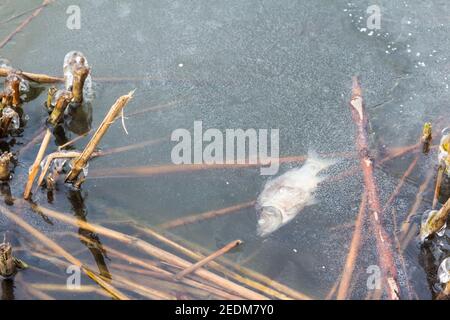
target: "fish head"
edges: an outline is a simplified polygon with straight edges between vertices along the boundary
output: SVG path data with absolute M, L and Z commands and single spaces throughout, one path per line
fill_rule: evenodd
M 279 228 L 283 224 L 281 211 L 276 208 L 271 206 L 267 206 L 262 208 L 260 212 L 259 217 L 257 224 L 257 234 L 262 237 L 266 236 Z

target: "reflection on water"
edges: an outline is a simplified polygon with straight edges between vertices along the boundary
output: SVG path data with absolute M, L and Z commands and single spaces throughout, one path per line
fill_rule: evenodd
M 61 76 L 63 58 L 68 51 L 79 50 L 86 55 L 92 68 L 95 99 L 79 108 L 67 110 L 65 125 L 55 126 L 50 151 L 97 126 L 117 97 L 136 88 L 135 98 L 125 110 L 126 134 L 119 122 L 112 126 L 99 146 L 104 150 L 167 137 L 177 128 L 191 128 L 195 120 L 202 120 L 205 129 L 276 128 L 280 129 L 280 156 L 305 155 L 310 148 L 324 154 L 354 151 L 354 128 L 347 105 L 352 75 L 360 74 L 370 122 L 370 142 L 376 165 L 376 176 L 382 203 L 387 201 L 414 157 L 411 153 L 378 166 L 383 150 L 417 143 L 424 121 L 436 122 L 445 115 L 449 94 L 447 50 L 449 44 L 447 19 L 450 3 L 378 1 L 382 9 L 381 30 L 371 31 L 364 26 L 370 1 L 276 1 L 272 0 L 212 2 L 201 0 L 188 2 L 178 1 L 149 5 L 148 1 L 96 1 L 88 2 L 61 0 L 49 6 L 0 51 L 0 58 L 6 58 L 18 69 Z M 58 183 L 53 191 L 42 188 L 33 194 L 34 201 L 71 214 L 81 221 L 104 223 L 132 220 L 144 225 L 155 226 L 198 213 L 208 212 L 255 200 L 267 181 L 256 169 L 224 169 L 129 177 L 118 175 L 95 177 L 96 170 L 112 174 L 119 168 L 171 165 L 172 144 L 167 138 L 158 142 L 96 158 L 90 165 L 90 173 L 80 192 Z M 341 274 L 363 190 L 361 174 L 357 171 L 320 185 L 316 193 L 317 204 L 306 208 L 289 224 L 263 240 L 256 235 L 256 210 L 252 207 L 169 229 L 178 237 L 212 251 L 235 239 L 244 239 L 244 246 L 226 255 L 229 260 L 242 264 L 310 296 L 324 298 Z M 406 289 L 409 282 L 418 298 L 427 299 L 435 296 L 436 271 L 439 261 L 449 254 L 448 238 L 444 237 L 422 247 L 418 244 L 417 228 L 410 232 L 408 245 L 404 248 L 400 282 Z M 428 155 L 420 155 L 415 168 L 386 212 L 385 228 L 394 238 L 408 216 L 419 215 L 430 207 L 433 195 L 433 179 L 423 188 L 429 172 L 435 169 L 437 154 L 432 150 Z M 57 234 L 74 231 L 58 222 L 23 209 L 27 221 L 47 234 L 60 240 L 61 244 L 95 266 L 105 278 L 115 278 L 112 263 L 103 247 L 106 240 L 82 228 L 76 229 L 80 242 Z M 1 150 L 17 152 L 36 136 L 48 115 L 44 106 L 48 85 L 33 85 L 25 103 L 26 125 L 14 137 L 0 140 Z M 379 264 L 369 223 L 364 223 L 361 252 L 358 257 L 351 297 L 363 299 L 372 295 L 367 289 L 367 267 Z M 39 140 L 21 152 L 12 180 L 0 188 L 4 203 L 14 207 L 14 198 L 21 198 L 28 170 L 38 150 Z M 24 260 L 63 277 L 47 276 L 31 271 L 22 272 L 28 281 L 65 284 L 65 268 L 25 253 Z M 0 5 L 0 22 L 39 4 L 39 0 L 24 2 L 8 0 Z M 80 4 L 83 22 L 80 31 L 66 29 L 66 7 Z M 334 177 L 350 171 L 358 165 L 356 158 L 347 158 L 330 168 L 329 176 Z M 1 40 L 21 23 L 20 17 L 2 25 L 0 35 Z M 98 293 L 70 294 L 52 291 L 54 297 L 99 297 Z M 3 297 L 14 297 L 11 282 L 2 283 Z M 299 164 L 285 162 L 280 169 L 280 175 Z M 72 148 L 81 150 L 90 137 L 77 141 Z M 11 225 L 0 216 L 0 230 L 8 230 Z M 130 230 L 118 222 L 114 227 L 124 232 Z M 21 299 L 21 291 L 14 294 Z

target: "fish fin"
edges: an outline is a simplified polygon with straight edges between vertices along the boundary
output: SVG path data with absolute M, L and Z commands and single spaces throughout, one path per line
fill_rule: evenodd
M 308 153 L 308 157 L 305 166 L 308 166 L 317 173 L 335 164 L 340 160 L 336 159 L 331 159 L 320 158 L 320 156 L 313 150 L 309 150 Z
M 319 203 L 319 201 L 315 198 L 317 197 L 312 196 L 310 200 L 308 201 L 308 205 L 315 205 Z

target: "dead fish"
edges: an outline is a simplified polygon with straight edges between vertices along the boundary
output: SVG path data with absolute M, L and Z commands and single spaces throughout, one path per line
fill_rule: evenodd
M 319 173 L 329 167 L 337 162 L 336 160 L 320 159 L 315 153 L 310 151 L 308 154 L 308 158 L 304 165 L 300 168 L 294 168 L 275 178 L 268 181 L 257 200 L 256 208 L 259 216 L 257 228 L 257 232 L 259 236 L 265 236 L 273 232 L 289 222 L 305 207 L 316 203 L 314 194 L 319 183 L 327 178 Z

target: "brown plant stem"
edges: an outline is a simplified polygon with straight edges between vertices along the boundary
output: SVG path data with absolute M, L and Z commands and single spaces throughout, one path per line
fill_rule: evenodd
M 92 272 L 91 270 L 86 267 L 77 259 L 65 250 L 55 242 L 26 222 L 15 213 L 11 211 L 5 207 L 0 205 L 0 212 L 7 218 L 12 221 L 31 235 L 57 254 L 65 258 L 70 263 L 79 267 L 89 277 L 97 283 L 109 293 L 114 297 L 118 299 L 128 299 L 126 296 L 106 282 L 101 279 Z
M 133 96 L 134 91 L 130 91 L 127 95 L 122 96 L 116 101 L 107 114 L 89 142 L 83 151 L 80 156 L 72 161 L 72 168 L 66 177 L 65 182 L 75 182 L 83 168 L 85 167 L 92 154 L 102 138 L 106 133 L 111 124 L 112 124 L 122 110 Z
M 420 232 L 423 239 L 425 239 L 425 235 L 427 237 L 437 232 L 443 228 L 446 224 L 448 217 L 450 213 L 450 199 L 448 199 L 444 204 L 441 209 L 426 222 L 426 224 L 421 226 L 421 230 Z
M 394 261 L 394 256 L 390 239 L 381 222 L 383 215 L 379 200 L 378 192 L 374 176 L 374 171 L 373 162 L 370 156 L 368 145 L 367 128 L 368 120 L 364 109 L 364 105 L 361 88 L 358 81 L 357 77 L 353 77 L 352 95 L 350 103 L 350 108 L 353 120 L 357 129 L 356 142 L 357 148 L 360 158 L 360 163 L 363 174 L 364 182 L 368 200 L 368 205 L 370 212 L 370 220 L 371 220 L 378 250 L 380 266 L 383 273 L 383 281 L 387 290 L 389 299 L 399 299 L 400 289 L 397 282 L 397 270 Z
M 240 240 L 236 240 L 232 242 L 231 242 L 225 246 L 206 257 L 202 259 L 196 263 L 176 274 L 173 279 L 179 280 L 201 268 L 213 260 L 222 255 L 241 244 L 243 242 Z
M 25 187 L 24 196 L 23 194 L 24 199 L 28 200 L 30 197 L 33 184 L 39 170 L 39 167 L 51 138 L 52 134 L 50 130 L 48 129 L 47 129 L 39 150 L 35 160 L 30 170 L 30 171 L 27 183 Z
M 55 152 L 48 155 L 46 159 L 45 163 L 41 171 L 41 173 L 38 179 L 37 186 L 41 186 L 43 182 L 47 172 L 53 160 L 60 158 L 75 158 L 79 156 L 80 152 L 73 151 L 71 152 Z
M 26 14 L 34 11 L 38 9 L 47 5 L 48 4 L 42 4 L 40 5 L 30 9 L 28 9 L 22 12 L 8 18 L 0 22 L 0 25 L 2 25 L 14 20 Z
M 349 289 L 356 263 L 358 254 L 361 246 L 361 242 L 362 230 L 367 207 L 367 196 L 365 191 L 362 196 L 361 202 L 359 208 L 359 212 L 356 219 L 355 226 L 351 242 L 350 247 L 343 270 L 337 293 L 337 300 L 346 300 L 349 296 Z
M 254 205 L 256 201 L 247 202 L 216 210 L 209 211 L 204 213 L 191 215 L 186 217 L 179 218 L 162 224 L 159 226 L 164 229 L 170 229 L 178 227 L 184 225 L 190 224 L 224 215 L 236 212 L 238 212 L 242 209 L 250 207 Z
M 387 201 L 386 202 L 383 208 L 383 212 L 385 212 L 387 208 L 391 205 L 394 200 L 398 195 L 406 180 L 410 175 L 416 166 L 420 155 L 416 155 L 414 159 L 401 178 L 398 184 Z
M 138 259 L 128 254 L 126 254 L 103 244 L 103 248 L 109 253 L 107 254 L 114 256 L 127 262 L 144 268 L 153 274 L 153 277 L 157 277 L 162 279 L 169 280 L 173 279 L 173 274 L 170 272 L 163 269 L 148 261 L 143 261 L 142 259 Z M 212 286 L 207 285 L 195 280 L 187 279 L 181 279 L 181 282 L 192 287 L 206 291 L 219 297 L 223 299 L 227 299 L 231 300 L 242 299 L 242 297 L 230 294 L 222 290 L 216 288 Z M 70 233 L 71 236 L 77 237 L 84 241 L 90 242 L 91 240 L 81 235 Z
M 76 137 L 69 141 L 58 147 L 58 151 L 60 151 L 71 145 L 75 144 L 74 143 L 87 136 L 93 130 L 89 130 L 89 131 L 83 134 Z
M 401 250 L 404 250 L 412 237 L 408 237 L 408 234 L 416 235 L 417 229 L 417 225 L 411 224 L 410 220 L 412 216 L 416 214 L 423 199 L 423 196 L 427 189 L 434 175 L 431 170 L 426 177 L 423 183 L 420 185 L 414 202 L 400 229 L 400 236 L 399 240 L 401 244 Z
M 443 178 L 443 175 L 445 170 L 444 165 L 440 164 L 438 170 L 437 174 L 435 187 L 434 192 L 433 200 L 431 210 L 435 209 L 439 201 L 440 192 Z
M 13 154 L 9 152 L 4 152 L 0 157 L 0 180 L 3 181 L 8 181 L 10 178 L 10 164 L 12 157 L 13 159 Z
M 72 93 L 68 91 L 64 91 L 59 97 L 57 101 L 56 102 L 55 106 L 49 117 L 49 123 L 54 126 L 58 124 L 61 118 L 62 118 L 67 107 L 71 101 L 73 97 Z
M 103 156 L 108 155 L 125 152 L 134 150 L 142 148 L 146 146 L 150 146 L 153 145 L 158 144 L 164 141 L 169 141 L 169 139 L 167 138 L 161 138 L 157 139 L 152 139 L 133 144 L 128 145 L 120 147 L 106 149 L 106 150 L 99 151 L 99 156 Z
M 173 254 L 159 248 L 135 237 L 124 234 L 114 230 L 108 229 L 98 225 L 79 220 L 73 218 L 55 211 L 38 205 L 34 205 L 33 208 L 47 216 L 84 229 L 116 240 L 125 243 L 161 260 L 178 266 L 185 269 L 193 264 Z M 267 297 L 253 291 L 228 280 L 204 269 L 198 269 L 195 274 L 203 279 L 228 290 L 234 293 L 236 293 L 248 299 L 267 299 Z
M 311 297 L 286 286 L 270 278 L 252 270 L 239 265 L 220 256 L 220 263 L 214 261 L 210 262 L 209 267 L 224 274 L 228 277 L 240 282 L 248 286 L 265 293 L 266 294 L 281 299 L 311 300 Z M 178 242 L 183 242 L 185 246 L 183 246 L 163 235 L 147 227 L 136 225 L 134 227 L 147 235 L 171 247 L 181 253 L 195 260 L 200 260 L 204 258 L 206 254 L 206 250 L 198 247 L 192 244 L 191 247 L 195 246 L 195 251 L 186 247 L 188 241 L 181 239 L 177 239 Z M 237 273 L 230 270 L 222 265 L 223 264 L 240 272 L 246 276 L 244 277 Z M 203 251 L 203 254 L 198 253 L 197 251 Z M 172 238 L 175 236 L 171 234 Z M 251 278 L 256 280 L 249 279 Z
M 175 105 L 179 103 L 180 102 L 185 101 L 185 99 L 179 99 L 181 100 L 176 100 L 161 104 L 156 105 L 129 113 L 127 116 L 129 117 L 142 114 L 148 112 L 153 112 L 162 110 Z
M 340 281 L 340 278 L 338 278 L 334 283 L 333 285 L 325 297 L 324 301 L 325 300 L 331 300 L 335 294 L 339 285 Z
M 0 49 L 4 47 L 16 34 L 20 32 L 31 22 L 33 18 L 37 17 L 44 8 L 54 0 L 44 0 L 41 6 L 39 7 L 26 19 L 11 33 L 2 41 L 0 43 Z
M 65 80 L 63 78 L 50 76 L 43 74 L 39 74 L 21 71 L 14 70 L 16 73 L 22 76 L 28 80 L 39 83 L 49 83 L 47 84 L 62 82 Z M 4 68 L 0 68 L 0 77 L 5 77 L 14 69 L 2 67 Z
M 74 69 L 73 76 L 73 86 L 72 90 L 73 96 L 73 101 L 76 103 L 81 103 L 83 100 L 83 87 L 86 79 L 89 74 L 90 70 L 90 69 L 85 66 L 81 65 L 79 65 Z
M 5 85 L 6 91 L 11 93 L 12 99 L 12 105 L 14 106 L 18 106 L 21 104 L 20 91 L 20 85 L 21 79 L 16 72 L 12 71 L 8 73 L 8 74 L 5 81 Z
M 17 154 L 23 154 L 27 152 L 30 148 L 38 143 L 38 141 L 42 140 L 45 134 L 45 129 L 44 127 L 40 127 L 33 135 L 33 138 L 21 147 L 17 152 Z

